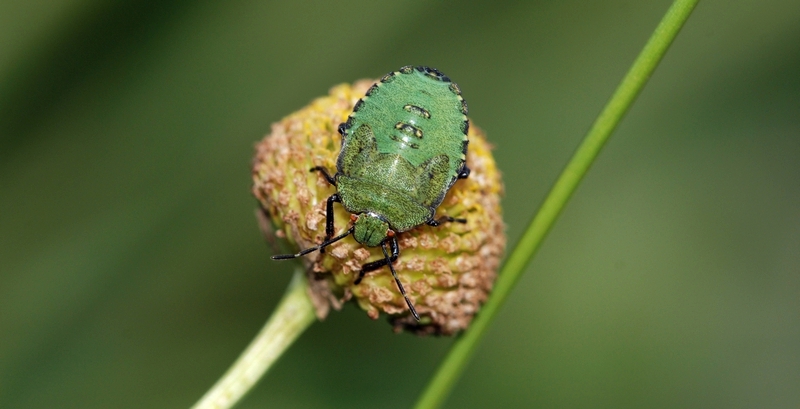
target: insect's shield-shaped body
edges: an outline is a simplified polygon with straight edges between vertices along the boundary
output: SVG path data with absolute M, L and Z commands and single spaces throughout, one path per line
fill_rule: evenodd
M 465 178 L 468 171 L 465 164 L 468 142 L 467 106 L 457 85 L 437 70 L 425 67 L 414 68 L 409 66 L 386 75 L 369 89 L 365 96 L 358 101 L 347 121 L 338 128 L 343 137 L 342 149 L 337 161 L 337 188 L 343 204 L 348 211 L 356 214 L 371 213 L 387 222 L 394 232 L 403 232 L 434 219 L 435 212 L 448 190 L 460 176 Z
M 315 282 L 319 282 L 321 272 L 329 271 L 333 278 L 322 297 L 337 306 L 332 296 L 354 297 L 375 319 L 380 311 L 395 315 L 395 326 L 426 333 L 453 333 L 465 328 L 490 289 L 505 242 L 499 210 L 500 179 L 481 133 L 470 132 L 466 106 L 458 86 L 437 70 L 424 67 L 404 67 L 365 87 L 341 124 L 327 122 L 349 97 L 350 87 L 335 88 L 331 97 L 317 100 L 305 110 L 292 115 L 273 128 L 273 134 L 261 143 L 254 167 L 255 192 L 279 236 L 284 235 L 292 241 L 308 243 L 300 253 L 274 257 L 280 260 L 313 253 Z M 365 252 L 347 243 L 351 240 L 378 251 Z M 342 138 L 339 143 L 326 129 L 336 129 Z M 340 151 L 325 151 L 328 146 L 342 146 Z M 474 140 L 468 154 L 468 133 Z M 479 179 L 468 178 L 471 167 Z M 344 210 L 351 215 L 349 219 L 340 214 Z M 334 158 L 336 173 L 331 173 Z

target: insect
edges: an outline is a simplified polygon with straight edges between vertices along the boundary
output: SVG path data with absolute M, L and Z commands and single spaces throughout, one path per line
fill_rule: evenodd
M 468 144 L 468 109 L 458 86 L 442 73 L 434 68 L 405 66 L 382 77 L 355 105 L 346 122 L 339 125 L 338 131 L 342 136 L 342 148 L 337 160 L 337 171 L 332 177 L 324 167 L 311 167 L 310 172 L 319 172 L 338 190 L 326 200 L 326 239 L 320 244 L 295 254 L 277 255 L 271 258 L 278 260 L 300 257 L 316 250 L 324 253 L 326 247 L 352 234 L 357 242 L 370 247 L 381 247 L 384 258 L 364 264 L 354 284 L 359 284 L 366 273 L 388 266 L 414 318 L 419 321 L 419 316 L 400 281 L 392 264 L 399 256 L 397 235 L 423 224 L 437 226 L 445 222 L 467 222 L 448 216 L 436 217 L 435 212 L 449 189 L 459 178 L 468 178 L 470 171 L 465 162 Z M 351 215 L 352 225 L 343 233 L 334 237 L 334 217 L 333 206 L 338 201 Z

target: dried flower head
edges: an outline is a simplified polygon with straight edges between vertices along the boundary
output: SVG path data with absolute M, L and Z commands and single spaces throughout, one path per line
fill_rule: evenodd
M 353 284 L 363 264 L 384 257 L 380 247 L 365 247 L 349 237 L 327 247 L 326 253 L 314 252 L 302 258 L 310 278 L 312 297 L 319 318 L 325 318 L 331 306 L 339 310 L 344 301 L 353 299 L 375 320 L 382 312 L 388 314 L 396 330 L 404 329 L 423 334 L 453 334 L 466 328 L 491 290 L 506 242 L 500 207 L 500 196 L 503 190 L 500 176 L 483 133 L 474 125 L 469 128 L 469 148 L 466 162 L 471 171 L 470 177 L 455 182 L 436 213 L 466 219 L 466 223 L 445 223 L 437 227 L 423 225 L 399 234 L 400 256 L 393 266 L 422 320 L 414 320 L 387 266 L 368 273 L 358 285 Z M 297 250 L 319 245 L 325 239 L 326 199 L 337 191 L 321 174 L 308 172 L 311 167 L 322 166 L 335 173 L 337 157 L 341 147 L 341 137 L 337 130 L 338 125 L 346 120 L 355 104 L 375 81 L 363 80 L 351 85 L 345 84 L 334 87 L 327 96 L 316 99 L 308 106 L 290 115 L 272 126 L 272 132 L 258 144 L 253 166 L 253 192 L 260 204 L 261 225 L 267 236 L 282 239 Z M 348 212 L 341 205 L 334 205 L 336 234 L 343 232 L 351 224 Z

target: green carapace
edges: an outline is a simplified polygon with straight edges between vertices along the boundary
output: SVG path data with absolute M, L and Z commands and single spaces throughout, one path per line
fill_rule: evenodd
M 322 167 L 311 168 L 312 172 L 319 171 L 338 191 L 327 199 L 326 238 L 320 245 L 306 249 L 297 254 L 272 256 L 277 260 L 299 257 L 318 249 L 323 253 L 325 247 L 351 234 L 362 245 L 382 248 L 384 258 L 364 265 L 354 284 L 358 284 L 366 274 L 387 264 L 412 314 L 419 321 L 419 316 L 408 297 L 392 265 L 400 254 L 396 235 L 423 224 L 437 226 L 443 222 L 467 222 L 445 216 L 437 218 L 435 212 L 449 189 L 460 178 L 467 178 L 470 172 L 465 163 L 468 144 L 468 129 L 467 106 L 457 85 L 441 72 L 432 68 L 407 66 L 386 75 L 369 89 L 365 96 L 356 103 L 346 122 L 337 128 L 342 136 L 342 148 L 337 160 L 337 173 L 332 176 Z M 353 224 L 342 234 L 334 237 L 333 202 L 340 202 L 352 216 Z

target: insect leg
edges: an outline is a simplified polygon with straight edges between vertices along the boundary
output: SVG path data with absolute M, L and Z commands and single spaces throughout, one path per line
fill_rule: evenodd
M 326 232 L 325 241 L 329 240 L 334 234 L 334 221 L 333 202 L 342 202 L 337 192 L 327 199 L 326 216 Z M 319 252 L 323 253 L 326 251 L 322 247 Z
M 334 178 L 328 173 L 327 169 L 321 166 L 317 166 L 310 169 L 310 173 L 311 172 L 319 171 L 331 185 L 336 186 L 336 182 Z
M 387 252 L 385 243 L 380 246 L 382 250 L 388 265 L 399 289 L 405 300 L 409 308 L 409 309 L 416 321 L 420 321 L 420 317 L 407 295 L 405 290 L 397 275 L 396 271 L 393 267 L 392 262 L 398 257 L 399 253 L 396 237 L 392 237 L 391 243 L 392 255 L 392 261 L 388 261 L 390 258 Z
M 389 265 L 397 259 L 399 255 L 399 247 L 397 243 L 396 238 L 392 238 L 392 240 L 390 243 L 392 253 L 391 257 L 389 257 L 371 262 L 364 265 L 362 267 L 358 277 L 354 282 L 355 285 L 358 285 L 364 277 L 365 273 L 373 271 L 388 264 Z
M 425 223 L 431 226 L 436 227 L 445 222 L 451 222 L 466 223 L 467 221 L 466 219 L 460 218 L 455 218 L 448 216 L 442 216 L 437 219 L 433 219 Z
M 318 249 L 321 249 L 346 237 L 352 233 L 355 227 L 352 227 L 342 234 L 331 239 L 325 241 L 317 246 L 311 247 L 300 252 L 296 254 L 291 254 L 277 255 L 270 257 L 274 260 L 282 260 L 295 258 L 303 256 L 312 252 Z

